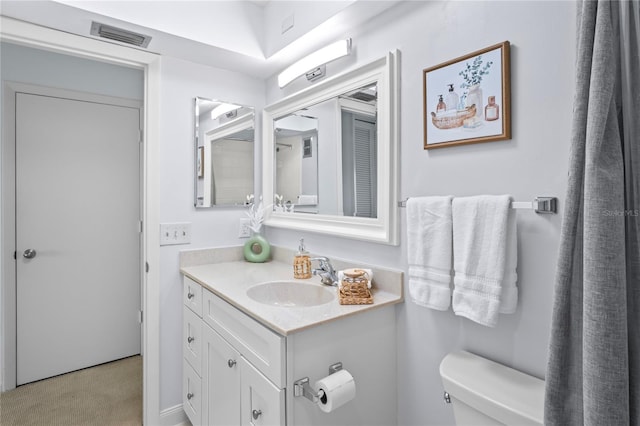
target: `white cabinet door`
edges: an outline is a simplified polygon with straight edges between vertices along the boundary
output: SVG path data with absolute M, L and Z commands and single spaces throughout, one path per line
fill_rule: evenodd
M 245 359 L 241 357 L 241 388 L 242 398 L 241 405 L 242 409 L 241 414 L 241 424 L 245 426 L 265 426 L 270 425 L 285 426 L 285 403 L 284 405 L 285 394 L 284 390 L 278 388 Z
M 204 400 L 203 415 L 203 423 L 212 426 L 231 426 L 240 425 L 240 362 L 241 356 L 234 348 L 215 331 L 208 326 L 203 324 L 203 343 L 202 347 L 203 355 L 203 396 Z

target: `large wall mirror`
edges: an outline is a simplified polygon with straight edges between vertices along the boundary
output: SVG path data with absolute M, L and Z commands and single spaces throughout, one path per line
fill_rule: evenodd
M 263 159 L 263 195 L 266 200 L 273 200 L 273 208 L 267 212 L 265 225 L 317 232 L 389 244 L 397 244 L 398 131 L 397 127 L 398 87 L 397 80 L 398 72 L 397 51 L 376 61 L 325 81 L 288 97 L 265 108 L 263 123 L 264 154 Z
M 195 208 L 242 206 L 247 204 L 248 198 L 254 194 L 254 108 L 223 101 L 196 97 L 195 102 L 195 184 Z

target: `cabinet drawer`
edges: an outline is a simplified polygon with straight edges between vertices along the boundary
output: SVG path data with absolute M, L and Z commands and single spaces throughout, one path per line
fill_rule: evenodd
M 185 306 L 188 306 L 193 312 L 199 316 L 202 316 L 202 294 L 203 290 L 201 285 L 190 279 L 184 276 L 183 285 L 183 299 Z
M 183 308 L 183 356 L 189 363 L 198 375 L 201 375 L 202 357 L 202 319 L 199 317 L 188 308 Z
M 201 386 L 201 379 L 188 362 L 183 361 L 183 408 L 193 426 L 197 426 L 202 424 L 202 415 L 201 411 L 202 407 Z
M 209 291 L 203 288 L 203 320 L 231 344 L 250 362 L 277 386 L 281 388 L 285 387 L 285 364 L 286 360 L 285 343 L 285 338 L 273 332 Z

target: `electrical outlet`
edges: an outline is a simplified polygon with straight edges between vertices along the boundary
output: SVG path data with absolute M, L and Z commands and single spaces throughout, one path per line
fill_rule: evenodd
M 241 218 L 240 221 L 239 233 L 238 237 L 241 238 L 249 238 L 251 235 L 250 222 L 249 218 Z
M 168 245 L 190 244 L 191 230 L 191 223 L 165 223 L 160 225 L 160 246 Z

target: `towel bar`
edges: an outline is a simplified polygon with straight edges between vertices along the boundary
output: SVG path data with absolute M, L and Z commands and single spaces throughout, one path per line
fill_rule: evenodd
M 511 208 L 516 209 L 533 209 L 536 213 L 543 214 L 553 214 L 557 213 L 557 197 L 544 197 L 536 197 L 533 201 L 529 202 L 511 202 Z M 402 208 L 406 207 L 406 203 L 408 199 L 398 202 L 398 207 Z

